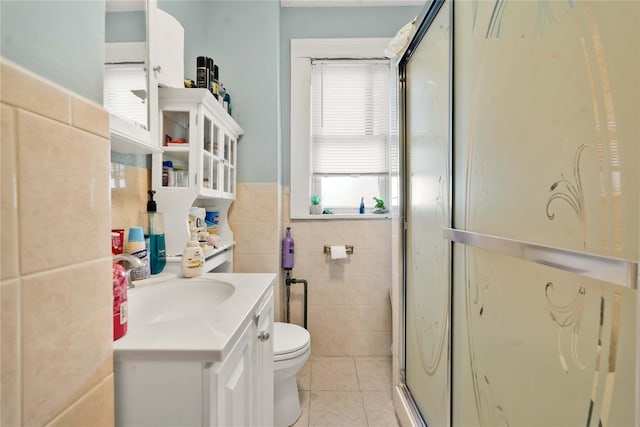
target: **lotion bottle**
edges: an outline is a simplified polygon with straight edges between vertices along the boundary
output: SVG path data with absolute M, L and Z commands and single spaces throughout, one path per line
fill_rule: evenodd
M 191 237 L 182 255 L 182 273 L 183 277 L 188 278 L 198 276 L 203 273 L 204 263 L 205 260 L 203 250 L 199 245 L 197 240 L 196 229 L 191 227 Z

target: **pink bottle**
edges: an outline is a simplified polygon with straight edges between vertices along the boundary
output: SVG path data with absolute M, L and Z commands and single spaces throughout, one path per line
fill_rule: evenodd
M 127 330 L 127 274 L 125 268 L 118 263 L 114 263 L 112 267 L 113 297 L 113 327 L 114 341 L 120 338 L 126 334 Z

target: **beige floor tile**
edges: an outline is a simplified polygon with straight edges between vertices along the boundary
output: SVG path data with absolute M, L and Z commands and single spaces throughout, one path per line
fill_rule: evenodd
M 393 359 L 389 356 L 354 356 L 354 360 L 356 363 L 361 362 L 386 362 L 391 363 Z
M 296 374 L 297 382 L 299 390 L 310 390 L 311 382 L 311 362 L 310 358 Z
M 369 427 L 396 427 L 399 425 L 392 405 L 391 394 L 391 390 L 386 390 L 384 391 L 363 391 L 361 392 L 364 403 L 365 411 Z
M 367 426 L 367 422 L 361 393 L 357 391 L 312 391 L 310 398 L 309 426 L 320 427 L 332 427 L 343 426 L 348 427 Z
M 391 388 L 391 360 L 388 358 L 370 358 L 373 360 L 357 360 L 355 363 L 360 390 L 387 390 Z
M 293 425 L 293 427 L 308 427 L 309 423 L 310 391 L 299 391 L 300 399 L 300 404 L 302 412 L 300 416 Z
M 358 390 L 359 388 L 355 365 L 352 357 L 313 357 L 311 364 L 311 390 Z

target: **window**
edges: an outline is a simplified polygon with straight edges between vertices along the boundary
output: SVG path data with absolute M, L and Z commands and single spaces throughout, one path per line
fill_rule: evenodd
M 389 182 L 391 149 L 390 138 L 395 129 L 395 67 L 382 55 L 388 39 L 292 40 L 291 187 L 291 217 L 296 218 L 308 218 L 311 195 L 321 196 L 322 205 L 338 215 L 358 215 L 360 201 L 363 196 L 368 213 L 374 205 L 373 196 L 390 201 Z

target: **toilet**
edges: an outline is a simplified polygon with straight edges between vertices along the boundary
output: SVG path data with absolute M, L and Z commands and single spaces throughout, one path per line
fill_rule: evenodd
M 310 335 L 308 331 L 300 326 L 293 324 L 278 322 L 274 322 L 274 427 L 285 427 L 294 424 L 301 413 L 300 403 L 296 378 L 296 374 L 309 358 L 310 352 Z

